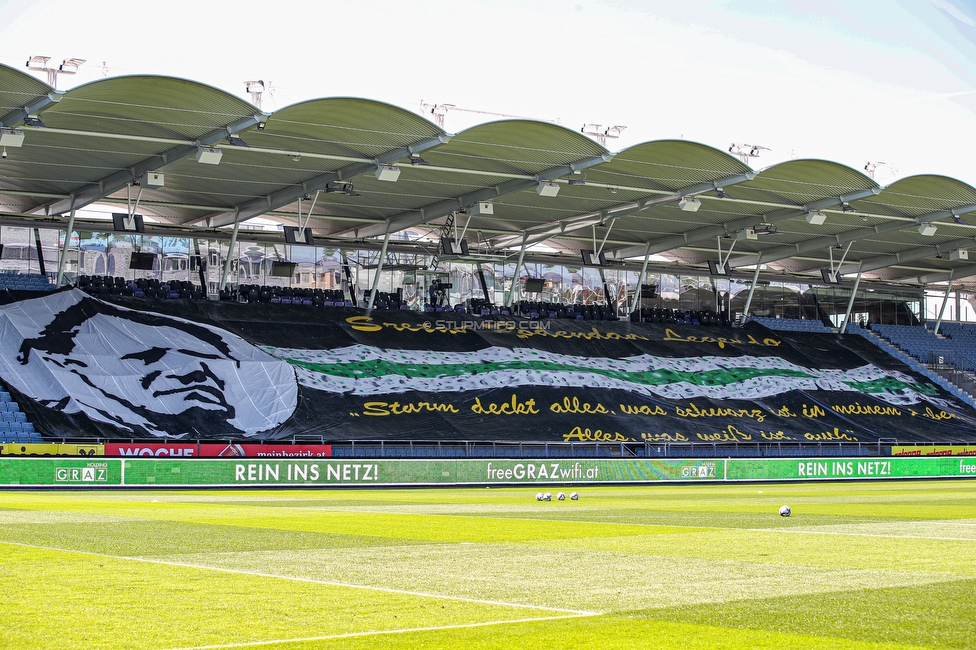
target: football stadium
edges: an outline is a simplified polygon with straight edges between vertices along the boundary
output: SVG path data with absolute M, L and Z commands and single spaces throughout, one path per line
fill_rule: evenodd
M 144 74 L 110 76 L 63 91 L 22 70 L 0 64 L 0 563 L 0 646 L 12 648 L 370 648 L 401 647 L 976 648 L 976 323 L 966 320 L 973 308 L 976 187 L 940 174 L 915 174 L 882 186 L 869 173 L 830 160 L 796 159 L 754 169 L 757 150 L 666 138 L 611 151 L 607 138 L 543 121 L 504 118 L 448 133 L 442 105 L 421 114 L 369 98 L 327 97 L 262 111 L 258 86 L 249 101 L 192 79 Z

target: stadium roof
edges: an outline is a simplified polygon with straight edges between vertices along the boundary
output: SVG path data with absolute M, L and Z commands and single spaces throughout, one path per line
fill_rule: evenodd
M 93 204 L 115 204 L 124 212 L 132 206 L 173 236 L 228 238 L 230 225 L 259 217 L 294 226 L 312 210 L 308 224 L 320 245 L 371 245 L 367 240 L 407 230 L 437 235 L 449 222 L 464 230 L 473 252 L 514 254 L 522 247 L 541 243 L 563 253 L 602 247 L 610 263 L 639 264 L 647 254 L 666 256 L 676 270 L 692 264 L 702 273 L 708 260 L 728 259 L 733 268 L 762 264 L 768 271 L 819 277 L 820 269 L 833 268 L 843 259 L 842 273 L 895 282 L 926 283 L 976 276 L 976 265 L 952 253 L 976 246 L 976 229 L 963 216 L 976 210 L 976 188 L 952 178 L 923 175 L 902 179 L 883 188 L 857 170 L 826 160 L 792 160 L 756 172 L 726 151 L 682 140 L 650 141 L 613 153 L 581 134 L 550 123 L 516 120 L 487 123 L 451 135 L 415 113 L 373 100 L 331 97 L 301 102 L 269 114 L 224 91 L 185 79 L 139 75 L 104 79 L 60 92 L 24 72 L 0 65 L 0 117 L 7 156 L 0 161 L 0 224 L 65 228 L 67 214 Z M 150 183 L 149 172 L 163 173 L 163 186 Z M 490 215 L 476 209 L 481 202 L 491 203 Z M 74 229 L 98 229 L 80 219 Z

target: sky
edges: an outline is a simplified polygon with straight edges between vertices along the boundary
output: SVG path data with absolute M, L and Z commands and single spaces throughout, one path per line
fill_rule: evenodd
M 113 75 L 146 74 L 186 77 L 246 98 L 244 81 L 262 79 L 270 88 L 262 100 L 266 112 L 319 97 L 355 96 L 378 100 L 420 113 L 421 103 L 453 105 L 498 116 L 454 110 L 446 115 L 445 130 L 455 132 L 505 115 L 552 121 L 577 131 L 586 123 L 627 127 L 606 145 L 613 152 L 650 140 L 683 138 L 726 150 L 733 142 L 766 147 L 750 164 L 758 170 L 792 158 L 826 158 L 862 170 L 867 162 L 882 163 L 874 174 L 882 185 L 914 174 L 941 174 L 976 184 L 976 5 L 964 0 L 471 0 L 362 0 L 266 3 L 172 0 L 162 3 L 103 0 L 0 0 L 0 63 L 23 70 L 30 55 L 87 59 L 75 76 L 60 76 L 60 90 Z

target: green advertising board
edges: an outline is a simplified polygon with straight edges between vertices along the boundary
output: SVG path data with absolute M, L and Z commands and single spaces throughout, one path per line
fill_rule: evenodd
M 976 458 L 956 457 L 892 457 L 882 458 L 828 459 L 824 458 L 740 460 L 730 459 L 726 461 L 726 479 L 731 481 L 802 480 L 873 479 L 961 477 L 967 476 L 976 478 Z
M 75 457 L 57 457 L 53 458 L 0 458 L 0 485 L 8 486 L 57 487 L 97 487 L 118 486 L 122 484 L 122 460 L 101 458 L 92 460 Z
M 101 458 L 97 460 L 62 457 L 0 458 L 0 487 L 154 487 L 317 486 L 409 486 L 634 484 L 668 482 L 798 481 L 959 477 L 976 477 L 976 459 L 964 457 L 911 457 L 839 459 L 810 458 L 792 459 L 501 459 L 481 460 L 451 459 L 438 460 L 340 459 L 205 459 Z
M 204 460 L 162 460 L 133 459 L 125 461 L 125 485 L 183 485 L 361 485 L 365 486 L 428 485 L 595 483 L 720 480 L 723 460 L 584 460 L 562 459 L 540 460 L 313 460 L 301 461 L 275 460 Z

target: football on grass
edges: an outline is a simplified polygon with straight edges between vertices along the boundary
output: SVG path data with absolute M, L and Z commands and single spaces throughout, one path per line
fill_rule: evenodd
M 779 510 L 779 515 L 785 517 L 789 517 L 791 514 L 791 509 L 788 505 L 783 505 Z

